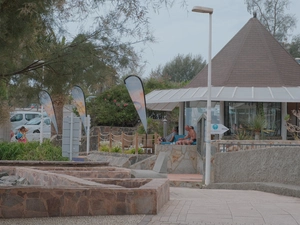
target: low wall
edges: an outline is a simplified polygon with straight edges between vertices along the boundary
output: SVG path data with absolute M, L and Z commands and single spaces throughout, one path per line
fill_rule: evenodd
M 150 154 L 126 154 L 118 153 L 106 152 L 92 151 L 87 157 L 87 158 L 89 161 L 100 162 L 108 162 L 110 166 L 119 167 L 128 168 L 133 165 L 150 157 L 154 155 Z
M 6 171 L 10 174 L 14 174 L 26 178 L 31 184 L 27 186 L 0 186 L 0 218 L 43 217 L 72 216 L 120 215 L 147 214 L 157 214 L 164 204 L 169 201 L 170 196 L 169 187 L 169 181 L 166 179 L 133 179 L 127 178 L 123 179 L 117 178 L 106 178 L 102 179 L 95 175 L 97 170 L 99 174 L 107 174 L 107 177 L 114 176 L 110 173 L 114 170 L 120 173 L 124 172 L 124 176 L 129 177 L 128 169 L 98 167 L 100 168 L 82 168 L 50 167 L 31 168 L 19 167 L 10 167 L 6 166 L 1 168 L 1 171 Z M 65 170 L 69 175 L 60 173 Z M 89 169 L 92 173 L 86 173 Z
M 129 167 L 131 169 L 150 170 L 153 170 L 155 164 L 156 158 L 157 160 L 157 155 L 152 155 L 152 156 L 145 159 L 134 164 Z
M 300 146 L 300 141 L 290 140 L 218 140 L 216 141 L 212 141 L 212 147 L 214 147 L 218 152 L 222 151 L 226 151 L 228 152 L 244 150 L 258 149 L 271 147 L 280 146 Z
M 200 161 L 202 160 L 200 155 L 198 154 L 196 145 L 155 145 L 156 152 L 155 152 L 158 156 L 159 152 L 166 152 L 167 154 L 167 172 L 170 174 L 193 174 L 200 173 Z
M 300 185 L 300 147 L 271 147 L 269 148 L 252 150 L 232 152 L 222 153 L 216 153 L 213 164 L 214 164 L 214 183 L 230 183 L 253 182 L 270 182 L 295 185 Z

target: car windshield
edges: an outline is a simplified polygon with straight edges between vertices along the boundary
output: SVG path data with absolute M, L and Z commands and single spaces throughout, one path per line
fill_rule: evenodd
M 37 118 L 31 119 L 33 120 L 28 121 L 26 125 L 39 125 L 41 122 L 41 118 L 35 117 Z

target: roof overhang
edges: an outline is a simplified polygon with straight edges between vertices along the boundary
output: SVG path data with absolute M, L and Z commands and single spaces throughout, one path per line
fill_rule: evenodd
M 226 87 L 211 87 L 211 101 L 217 102 L 221 101 L 242 102 L 300 102 L 300 87 L 232 87 Z M 179 89 L 159 90 L 155 90 L 150 93 L 146 95 L 146 105 L 148 109 L 162 111 L 171 111 L 182 102 L 198 102 L 207 100 L 207 87 L 199 87 L 197 88 L 185 88 Z

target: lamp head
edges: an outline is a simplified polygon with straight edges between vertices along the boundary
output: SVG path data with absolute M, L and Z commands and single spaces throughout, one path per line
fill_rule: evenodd
M 200 6 L 194 6 L 192 10 L 194 12 L 203 13 L 207 13 L 212 14 L 213 12 L 213 8 L 204 7 Z

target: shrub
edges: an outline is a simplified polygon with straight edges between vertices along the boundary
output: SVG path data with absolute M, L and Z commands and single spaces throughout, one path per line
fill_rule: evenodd
M 129 154 L 135 154 L 135 148 L 131 148 L 133 149 L 129 149 L 125 151 L 124 152 L 124 153 Z M 138 148 L 138 154 L 143 154 L 144 152 L 142 148 Z
M 100 147 L 100 151 L 106 152 L 110 152 L 110 149 L 108 145 L 101 145 Z
M 120 146 L 114 146 L 113 148 L 112 146 L 111 152 L 113 152 L 117 153 L 122 152 L 122 150 Z
M 62 151 L 61 147 L 54 146 L 50 141 L 51 140 L 45 140 L 41 145 L 37 142 L 20 143 L 16 142 L 11 143 L 5 142 L 0 143 L 0 159 L 3 160 L 26 160 L 47 161 L 66 161 L 69 159 L 65 157 L 62 157 Z

